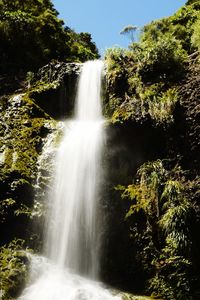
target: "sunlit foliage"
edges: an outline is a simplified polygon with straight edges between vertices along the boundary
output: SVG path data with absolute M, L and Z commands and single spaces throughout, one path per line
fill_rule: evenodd
M 199 15 L 200 5 L 199 1 L 193 1 L 192 3 L 179 9 L 173 16 L 154 21 L 144 27 L 141 34 L 139 42 L 132 42 L 127 50 L 118 48 L 108 49 L 105 55 L 105 59 L 107 64 L 107 74 L 109 94 L 109 98 L 105 106 L 106 113 L 111 119 L 113 123 L 134 120 L 144 121 L 148 118 L 152 119 L 153 123 L 157 125 L 166 127 L 174 122 L 174 112 L 179 101 L 178 86 L 185 75 L 190 61 L 190 56 L 199 49 Z M 126 31 L 129 32 L 129 26 Z
M 64 27 L 64 22 L 57 17 L 58 14 L 50 0 L 36 0 L 20 1 L 0 0 L 0 9 L 1 13 L 0 18 L 0 47 L 1 67 L 4 71 L 12 67 L 12 69 L 34 69 L 46 63 L 51 59 L 65 60 L 70 61 L 74 60 L 80 61 L 84 61 L 90 58 L 95 58 L 99 56 L 95 45 L 92 43 L 90 34 L 86 33 L 77 34 L 68 27 Z

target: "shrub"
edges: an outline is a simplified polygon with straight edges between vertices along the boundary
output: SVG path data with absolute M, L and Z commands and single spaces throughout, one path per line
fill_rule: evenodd
M 150 44 L 145 42 L 143 45 L 143 49 L 141 61 L 138 64 L 138 72 L 142 77 L 143 81 L 157 81 L 159 80 L 176 81 L 181 78 L 183 74 L 185 69 L 185 65 L 187 58 L 187 53 L 183 49 L 179 41 L 174 38 L 174 37 L 170 35 L 166 35 L 158 40 L 159 41 Z
M 200 17 L 194 24 L 192 28 L 193 28 L 193 33 L 191 39 L 192 45 L 200 51 Z
M 185 180 L 184 172 L 178 167 L 167 169 L 167 162 L 158 160 L 154 162 L 149 162 L 141 166 L 138 171 L 134 183 L 126 187 L 120 186 L 118 188 L 121 192 L 122 198 L 130 201 L 129 209 L 126 215 L 126 220 L 130 227 L 130 234 L 133 241 L 137 259 L 149 279 L 147 282 L 147 290 L 156 296 L 171 300 L 193 299 L 193 286 L 194 270 L 192 264 L 192 241 L 193 223 L 196 217 L 193 204 L 189 198 L 187 189 L 191 189 L 191 182 L 187 183 Z

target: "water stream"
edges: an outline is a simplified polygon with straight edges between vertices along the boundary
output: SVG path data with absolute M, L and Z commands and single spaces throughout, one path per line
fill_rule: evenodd
M 32 261 L 30 285 L 25 290 L 20 299 L 25 300 L 103 300 L 121 299 L 113 295 L 106 289 L 102 285 L 99 281 L 100 257 L 100 227 L 101 223 L 98 204 L 100 196 L 100 192 L 102 173 L 102 155 L 104 135 L 103 128 L 104 121 L 101 110 L 101 83 L 103 64 L 101 61 L 92 61 L 84 63 L 79 81 L 76 101 L 74 118 L 65 122 L 65 130 L 63 139 L 59 147 L 56 162 L 55 180 L 53 186 L 53 192 L 49 198 L 50 208 L 47 217 L 47 224 L 44 257 L 33 257 Z
M 57 168 L 55 178 L 54 192 L 51 198 L 52 207 L 48 218 L 49 222 L 47 232 L 47 256 L 51 258 L 54 262 L 62 267 L 67 267 L 79 274 L 83 274 L 91 278 L 96 278 L 98 273 L 98 264 L 99 260 L 98 253 L 98 235 L 97 226 L 98 216 L 96 212 L 98 203 L 98 193 L 101 174 L 101 160 L 103 133 L 103 119 L 101 113 L 100 99 L 102 62 L 98 61 L 96 62 L 88 62 L 84 64 L 79 83 L 75 111 L 75 118 L 71 121 L 67 121 L 63 140 L 58 151 L 57 164 Z

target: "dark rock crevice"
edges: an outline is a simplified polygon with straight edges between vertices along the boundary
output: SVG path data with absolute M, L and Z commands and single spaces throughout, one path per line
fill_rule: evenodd
M 40 69 L 33 79 L 29 93 L 34 100 L 48 115 L 57 120 L 62 120 L 66 118 L 66 117 L 70 117 L 73 113 L 78 77 L 79 76 L 82 64 L 76 63 L 66 63 L 62 62 L 52 61 L 52 62 Z

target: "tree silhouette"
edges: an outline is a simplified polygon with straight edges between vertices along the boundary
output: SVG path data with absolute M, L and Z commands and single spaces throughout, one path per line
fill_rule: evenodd
M 128 25 L 124 27 L 120 32 L 120 34 L 126 35 L 130 37 L 131 41 L 134 42 L 134 35 L 135 31 L 139 28 L 137 26 L 133 25 Z

